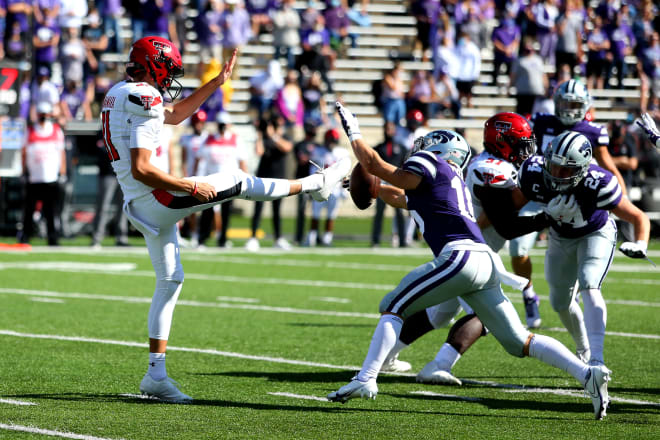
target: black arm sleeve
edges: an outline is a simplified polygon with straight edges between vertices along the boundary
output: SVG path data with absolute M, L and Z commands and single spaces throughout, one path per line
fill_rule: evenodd
M 480 201 L 488 219 L 497 232 L 499 234 L 506 239 L 512 239 L 536 231 L 546 228 L 550 225 L 550 221 L 546 214 L 542 213 L 534 216 L 518 216 L 518 212 L 514 205 L 510 189 L 486 187 L 474 185 L 474 194 Z

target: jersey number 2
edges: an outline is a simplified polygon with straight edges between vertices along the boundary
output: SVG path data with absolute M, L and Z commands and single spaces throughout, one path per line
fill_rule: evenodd
M 109 160 L 112 162 L 120 159 L 119 155 L 116 149 L 111 140 L 109 125 L 110 113 L 109 111 L 104 111 L 101 113 L 102 129 L 102 133 L 105 145 Z
M 471 220 L 476 222 L 473 212 L 472 201 L 470 192 L 464 190 L 464 186 L 463 182 L 461 178 L 456 175 L 451 181 L 451 186 L 456 192 L 458 205 L 461 215 Z

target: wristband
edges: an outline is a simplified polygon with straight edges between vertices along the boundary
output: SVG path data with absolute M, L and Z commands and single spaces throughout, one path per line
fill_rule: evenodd
M 198 190 L 197 182 L 195 180 L 194 184 L 194 187 L 191 193 L 190 192 L 191 196 L 195 196 L 197 194 Z
M 352 133 L 349 137 L 349 141 L 352 142 L 359 139 L 362 139 L 361 133 L 359 132 L 355 133 Z

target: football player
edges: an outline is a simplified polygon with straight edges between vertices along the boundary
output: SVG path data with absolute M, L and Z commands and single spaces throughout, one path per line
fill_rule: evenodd
M 555 115 L 542 113 L 534 115 L 531 120 L 539 148 L 537 154 L 542 154 L 555 137 L 568 130 L 575 131 L 585 136 L 592 143 L 593 157 L 601 167 L 607 170 L 615 176 L 625 196 L 627 192 L 623 178 L 614 163 L 608 149 L 609 137 L 606 127 L 585 119 L 588 111 L 592 104 L 592 99 L 586 87 L 579 81 L 572 79 L 560 84 L 553 93 L 553 98 L 555 109 Z
M 487 120 L 484 127 L 484 151 L 468 164 L 466 182 L 471 195 L 472 204 L 478 224 L 487 244 L 496 252 L 502 248 L 507 239 L 511 239 L 511 249 L 514 272 L 527 279 L 531 278 L 531 261 L 527 255 L 519 255 L 516 250 L 530 248 L 536 237 L 536 231 L 522 235 L 523 230 L 513 225 L 519 222 L 512 218 L 525 202 L 517 185 L 518 170 L 523 161 L 534 154 L 536 147 L 534 135 L 528 121 L 518 114 L 504 112 L 495 115 Z M 466 304 L 461 302 L 466 314 L 453 325 L 445 342 L 435 358 L 422 369 L 417 376 L 417 381 L 425 383 L 440 383 L 461 385 L 461 381 L 451 374 L 451 370 L 464 352 L 487 332 L 477 317 Z M 410 364 L 397 358 L 399 352 L 424 334 L 434 329 L 445 327 L 459 310 L 448 304 L 440 304 L 413 316 L 404 323 L 400 339 L 386 360 L 382 371 L 408 371 Z M 540 326 L 540 316 L 538 312 L 538 296 L 534 293 L 530 279 L 523 291 L 528 329 Z M 498 209 L 483 210 L 481 199 L 497 200 L 491 206 L 497 205 Z M 499 234 L 491 224 L 490 217 L 505 230 L 506 238 Z M 540 219 L 534 223 L 534 228 L 541 229 L 549 224 Z M 528 262 L 530 270 L 520 270 Z
M 190 402 L 191 398 L 180 391 L 167 375 L 165 367 L 165 355 L 174 309 L 184 278 L 179 253 L 176 222 L 191 214 L 231 199 L 272 200 L 307 191 L 313 197 L 324 200 L 350 169 L 350 160 L 341 161 L 317 174 L 296 181 L 256 178 L 241 171 L 183 178 L 178 178 L 156 168 L 153 163 L 154 153 L 160 145 L 163 124 L 176 125 L 192 115 L 207 98 L 230 77 L 236 60 L 236 50 L 218 76 L 203 85 L 186 98 L 166 109 L 162 95 L 166 93 L 173 102 L 182 90 L 176 78 L 183 76 L 182 58 L 178 50 L 168 39 L 149 36 L 136 41 L 132 46 L 126 68 L 129 79 L 118 83 L 109 90 L 102 104 L 101 118 L 103 135 L 108 155 L 124 195 L 123 209 L 131 222 L 144 236 L 156 275 L 156 286 L 148 317 L 149 345 L 149 365 L 139 387 L 142 393 L 171 402 Z
M 616 245 L 617 233 L 614 220 L 609 216 L 609 211 L 633 225 L 635 242 L 623 242 L 619 249 L 630 258 L 645 258 L 649 238 L 650 222 L 647 216 L 622 195 L 622 187 L 610 172 L 591 163 L 592 146 L 588 138 L 576 131 L 568 131 L 553 139 L 542 156 L 535 156 L 525 161 L 520 171 L 519 184 L 522 192 L 526 199 L 545 204 L 560 194 L 570 198 L 577 208 L 573 215 L 553 219 L 550 230 L 548 247 L 545 258 L 545 276 L 550 288 L 550 303 L 575 341 L 579 356 L 589 360 L 590 365 L 604 365 L 603 348 L 607 315 L 606 306 L 601 291 L 601 285 L 609 269 Z M 574 300 L 576 279 L 584 307 L 584 315 L 578 303 Z
M 461 296 L 509 353 L 517 357 L 531 356 L 567 372 L 577 379 L 591 396 L 596 419 L 604 417 L 608 401 L 607 386 L 609 371 L 602 365 L 589 367 L 578 359 L 565 347 L 553 338 L 530 333 L 522 324 L 512 304 L 503 293 L 500 285 L 500 281 L 523 288 L 528 280 L 506 272 L 500 257 L 486 245 L 475 219 L 468 191 L 462 176 L 470 156 L 470 147 L 459 134 L 446 130 L 436 130 L 417 140 L 416 145 L 418 150 L 407 159 L 401 168 L 386 163 L 362 140 L 357 119 L 341 105 L 336 103 L 339 115 L 356 157 L 368 172 L 389 183 L 381 186 L 379 196 L 392 206 L 410 210 L 434 256 L 433 260 L 415 269 L 403 278 L 397 287 L 383 298 L 380 305 L 381 318 L 375 330 L 366 358 L 360 371 L 349 383 L 327 396 L 330 401 L 343 402 L 358 397 L 374 399 L 378 392 L 376 378 L 388 354 L 398 339 L 404 319 L 429 307 Z M 568 209 L 552 213 L 557 217 L 573 213 Z
M 652 145 L 653 145 L 660 150 L 660 132 L 657 128 L 655 122 L 649 113 L 644 113 L 641 118 L 641 120 L 637 120 L 637 124 L 641 127 L 647 136 Z

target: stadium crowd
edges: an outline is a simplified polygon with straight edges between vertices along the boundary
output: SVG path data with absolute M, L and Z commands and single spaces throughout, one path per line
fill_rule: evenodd
M 298 10 L 293 0 L 0 0 L 0 56 L 6 60 L 27 62 L 31 67 L 24 78 L 20 96 L 20 117 L 36 128 L 44 117 L 60 128 L 73 120 L 96 121 L 104 94 L 122 75 L 116 62 L 104 62 L 103 53 L 126 53 L 132 41 L 149 34 L 170 38 L 185 54 L 198 53 L 201 62 L 185 73 L 204 82 L 219 72 L 222 61 L 235 49 L 240 50 L 264 34 L 272 35 L 272 60 L 262 72 L 249 79 L 250 105 L 258 138 L 256 150 L 261 159 L 257 172 L 284 178 L 288 156 L 295 156 L 297 176 L 314 171 L 314 149 L 327 150 L 330 155 L 319 155 L 327 166 L 341 153 L 332 141 L 337 123 L 325 103 L 324 92 L 334 92 L 331 74 L 338 58 L 353 57 L 347 48 L 360 46 L 360 37 L 350 29 L 371 26 L 368 1 L 327 0 L 323 3 L 311 0 Z M 658 119 L 660 88 L 660 22 L 657 5 L 650 0 L 619 1 L 497 0 L 412 0 L 405 5 L 416 20 L 416 36 L 408 58 L 433 62 L 430 70 L 406 71 L 398 61 L 371 85 L 375 104 L 386 123 L 382 151 L 392 157 L 392 145 L 410 150 L 413 138 L 424 133 L 431 118 L 462 118 L 461 109 L 473 107 L 472 89 L 482 81 L 482 48 L 493 48 L 492 84 L 507 95 L 511 86 L 515 87 L 516 111 L 524 115 L 553 110 L 550 97 L 556 85 L 572 77 L 583 77 L 589 88 L 625 88 L 627 79 L 639 79 L 640 105 L 629 109 L 629 119 L 610 122 L 611 152 L 631 187 L 660 181 L 658 154 L 633 123 L 646 110 Z M 198 173 L 210 160 L 195 161 L 195 155 L 218 129 L 232 130 L 226 110 L 234 92 L 230 80 L 207 101 L 189 126 L 200 125 L 181 139 L 184 155 L 180 174 Z M 315 208 L 311 235 L 303 234 L 305 200 L 300 201 L 295 241 L 299 243 L 332 243 L 332 209 L 328 209 L 328 225 L 324 235 L 318 232 L 319 209 Z M 93 243 L 100 242 L 115 188 L 101 185 Z M 274 206 L 275 238 L 281 248 L 289 248 L 280 231 L 278 208 Z M 53 179 L 63 185 L 71 171 L 63 166 Z M 227 142 L 241 143 L 234 133 L 212 147 L 227 149 Z M 257 204 L 252 222 L 253 236 L 259 224 L 261 208 Z M 170 169 L 168 146 L 173 138 L 163 144 L 164 167 Z M 243 167 L 244 151 L 231 159 L 233 166 Z M 219 226 L 218 243 L 226 245 L 226 235 Z M 216 224 L 227 223 L 229 213 L 217 216 Z M 380 230 L 381 206 L 378 210 L 374 231 Z M 125 243 L 125 229 L 117 237 L 118 243 Z M 130 22 L 130 34 L 121 25 L 127 18 Z M 241 69 L 237 65 L 231 78 L 237 79 Z M 201 235 L 208 235 L 208 215 Z M 380 242 L 379 234 L 373 233 L 372 244 Z M 400 238 L 400 245 L 407 245 L 409 238 Z M 57 243 L 55 236 L 49 233 L 49 241 Z M 401 48 L 399 59 L 407 59 Z M 33 208 L 26 207 L 27 219 Z

